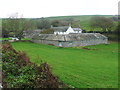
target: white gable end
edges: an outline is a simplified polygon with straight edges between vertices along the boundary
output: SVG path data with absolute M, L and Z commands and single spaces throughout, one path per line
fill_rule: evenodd
M 71 27 L 71 26 L 67 29 L 66 34 L 73 33 L 74 33 L 74 31 Z

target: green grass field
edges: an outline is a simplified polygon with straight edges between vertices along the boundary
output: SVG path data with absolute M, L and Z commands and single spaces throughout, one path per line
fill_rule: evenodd
M 52 68 L 52 71 L 55 75 L 59 77 L 59 79 L 63 81 L 64 83 L 76 88 L 117 88 L 118 86 L 118 45 L 117 43 L 113 43 L 108 45 L 102 45 L 104 44 L 93 46 L 87 46 L 85 47 L 90 49 L 83 49 L 79 47 L 69 48 L 60 48 L 52 46 L 46 45 L 38 44 L 27 42 L 15 42 L 10 44 L 17 50 L 20 50 L 25 51 L 30 58 L 32 62 L 36 62 L 34 63 L 39 64 L 41 63 L 41 60 L 48 62 L 49 66 L 50 64 Z

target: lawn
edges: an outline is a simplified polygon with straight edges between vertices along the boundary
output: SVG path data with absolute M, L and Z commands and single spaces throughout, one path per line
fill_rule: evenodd
M 113 43 L 108 45 L 102 45 L 104 44 L 92 46 L 86 46 L 83 50 L 82 47 L 66 48 L 60 48 L 52 46 L 40 44 L 38 44 L 27 42 L 13 42 L 15 43 L 11 43 L 16 50 L 20 50 L 25 51 L 30 58 L 32 62 L 36 62 L 34 63 L 39 64 L 41 63 L 41 60 L 48 62 L 49 65 L 51 65 L 53 73 L 57 76 L 58 76 L 60 80 L 61 80 L 66 84 L 70 85 L 71 87 L 80 88 L 117 88 L 118 86 L 118 47 L 117 43 Z

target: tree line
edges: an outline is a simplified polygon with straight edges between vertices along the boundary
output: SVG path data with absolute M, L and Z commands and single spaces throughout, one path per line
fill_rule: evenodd
M 8 19 L 3 19 L 2 22 L 2 37 L 8 37 L 13 36 L 17 36 L 18 38 L 22 38 L 23 34 L 23 31 L 26 30 L 34 30 L 36 27 L 35 22 L 33 22 L 33 21 L 22 18 L 21 19 L 11 18 L 6 18 Z
M 53 27 L 64 26 L 66 26 L 70 24 L 74 27 L 79 27 L 80 23 L 80 20 L 75 20 L 74 18 L 70 17 L 71 18 L 66 18 L 63 20 L 49 20 L 49 18 L 32 19 L 18 18 L 20 19 L 16 18 L 11 18 L 3 19 L 2 22 L 2 37 L 18 36 L 16 37 L 21 38 L 22 38 L 23 34 L 23 31 L 28 30 L 42 29 L 41 30 L 43 31 L 40 33 L 46 34 L 53 33 L 53 30 L 50 28 L 52 24 Z M 114 32 L 120 31 L 117 29 L 119 28 L 116 28 L 120 26 L 119 23 L 117 27 L 117 23 L 116 25 L 115 22 L 115 20 L 118 20 L 115 18 L 108 18 L 101 16 L 93 16 L 89 21 L 89 27 L 94 29 L 98 28 L 98 32 L 107 32 L 107 33 L 115 31 Z M 83 32 L 87 32 L 87 30 L 83 30 Z

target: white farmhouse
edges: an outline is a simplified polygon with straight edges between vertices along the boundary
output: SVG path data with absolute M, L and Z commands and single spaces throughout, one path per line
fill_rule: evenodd
M 62 27 L 50 27 L 54 30 L 54 34 L 69 34 L 74 33 L 79 34 L 77 33 L 82 33 L 82 30 L 79 28 L 73 28 L 70 26 L 64 26 Z

